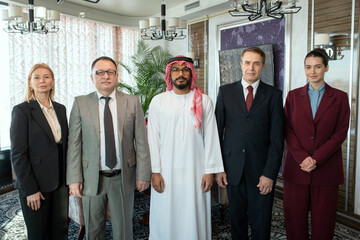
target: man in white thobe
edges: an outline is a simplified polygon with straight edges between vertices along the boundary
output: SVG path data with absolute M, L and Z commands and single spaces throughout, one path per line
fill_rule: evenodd
M 218 174 L 226 181 L 223 165 L 212 101 L 209 97 L 201 92 L 200 88 L 195 87 L 197 76 L 194 71 L 193 59 L 182 56 L 177 56 L 169 60 L 166 70 L 165 79 L 168 86 L 167 91 L 154 97 L 150 105 L 148 123 L 148 134 L 151 158 L 152 174 L 152 183 L 150 213 L 150 240 L 163 240 L 167 239 L 176 240 L 204 240 L 211 239 L 211 206 L 210 191 L 213 181 L 213 174 Z

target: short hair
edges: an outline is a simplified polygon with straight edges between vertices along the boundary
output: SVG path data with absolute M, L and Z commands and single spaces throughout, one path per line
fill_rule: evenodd
M 101 56 L 103 57 L 98 57 L 98 58 L 94 60 L 91 66 L 91 71 L 93 71 L 95 65 L 98 61 L 102 60 L 111 61 L 114 65 L 117 70 L 117 65 L 115 61 L 111 58 L 106 56 Z
M 35 64 L 31 69 L 28 75 L 28 78 L 26 91 L 24 99 L 24 101 L 36 100 L 34 89 L 31 88 L 30 83 L 32 76 L 33 72 L 38 69 L 41 68 L 47 69 L 49 71 L 54 82 L 55 83 L 55 82 L 54 74 L 51 68 L 45 63 L 37 63 L 39 64 Z M 50 93 L 49 96 L 51 100 L 54 100 L 55 88 L 55 84 L 54 85 L 52 89 L 50 89 Z
M 265 65 L 266 55 L 263 50 L 257 47 L 250 47 L 246 49 L 242 52 L 241 57 L 241 62 L 242 60 L 242 59 L 245 53 L 248 52 L 252 52 L 260 55 L 261 56 L 263 65 Z
M 305 63 L 307 58 L 312 57 L 318 57 L 322 58 L 323 63 L 326 68 L 328 65 L 329 57 L 325 50 L 321 48 L 316 48 L 314 49 L 307 54 L 304 60 L 304 65 Z

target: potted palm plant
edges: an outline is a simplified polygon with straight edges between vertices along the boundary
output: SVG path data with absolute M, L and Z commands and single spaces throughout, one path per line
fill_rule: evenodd
M 165 68 L 167 64 L 168 59 L 171 58 L 171 54 L 166 50 L 158 46 L 151 48 L 141 39 L 137 44 L 137 49 L 135 54 L 131 58 L 131 64 L 122 62 L 119 63 L 129 74 L 133 79 L 136 85 L 132 86 L 124 83 L 119 83 L 117 86 L 123 89 L 130 94 L 138 96 L 140 100 L 145 117 L 147 117 L 148 108 L 153 97 L 158 94 L 166 90 L 166 84 L 164 80 Z

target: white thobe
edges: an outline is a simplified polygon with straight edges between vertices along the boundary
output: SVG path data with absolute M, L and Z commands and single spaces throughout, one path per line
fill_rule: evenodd
M 211 198 L 210 191 L 205 193 L 201 188 L 201 182 L 204 174 L 224 172 L 215 116 L 211 99 L 206 95 L 202 95 L 203 116 L 200 131 L 196 130 L 194 114 L 190 109 L 193 105 L 194 91 L 181 95 L 177 95 L 172 90 L 158 95 L 154 97 L 149 107 L 148 132 L 151 160 L 152 172 L 162 174 L 164 180 L 165 188 L 163 193 L 158 193 L 152 187 L 151 192 L 150 217 L 150 240 L 206 240 L 211 239 Z

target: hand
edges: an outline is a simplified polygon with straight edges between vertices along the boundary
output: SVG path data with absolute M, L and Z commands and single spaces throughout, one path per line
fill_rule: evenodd
M 265 195 L 271 192 L 273 188 L 274 181 L 273 180 L 262 175 L 259 179 L 259 184 L 256 186 L 259 188 L 260 192 L 260 194 Z
M 140 192 L 144 191 L 145 190 L 149 187 L 150 182 L 149 181 L 137 180 L 136 183 L 136 189 Z
M 301 168 L 301 170 L 308 172 L 310 172 L 316 169 L 317 165 L 316 159 L 315 161 L 311 156 L 310 158 L 310 156 L 303 160 L 304 161 L 300 164 L 299 164 Z
M 83 188 L 83 184 L 81 183 L 71 183 L 73 184 L 69 184 L 69 196 L 72 196 L 73 195 L 80 198 L 82 197 L 81 192 Z
M 201 189 L 203 189 L 203 192 L 207 192 L 211 189 L 213 182 L 213 174 L 204 174 L 203 178 L 202 179 L 201 185 Z
M 40 191 L 36 193 L 31 195 L 27 196 L 27 203 L 28 207 L 31 207 L 33 211 L 34 209 L 35 211 L 39 209 L 41 205 L 41 200 L 45 200 L 45 199 L 41 193 Z
M 221 172 L 223 173 L 217 173 L 215 178 L 218 185 L 219 186 L 223 188 L 227 188 L 226 187 L 228 184 L 227 180 L 227 176 L 225 172 Z
M 153 187 L 158 193 L 162 193 L 163 192 L 165 187 L 164 182 L 164 180 L 161 174 L 162 173 L 153 173 L 152 176 L 152 183 Z

